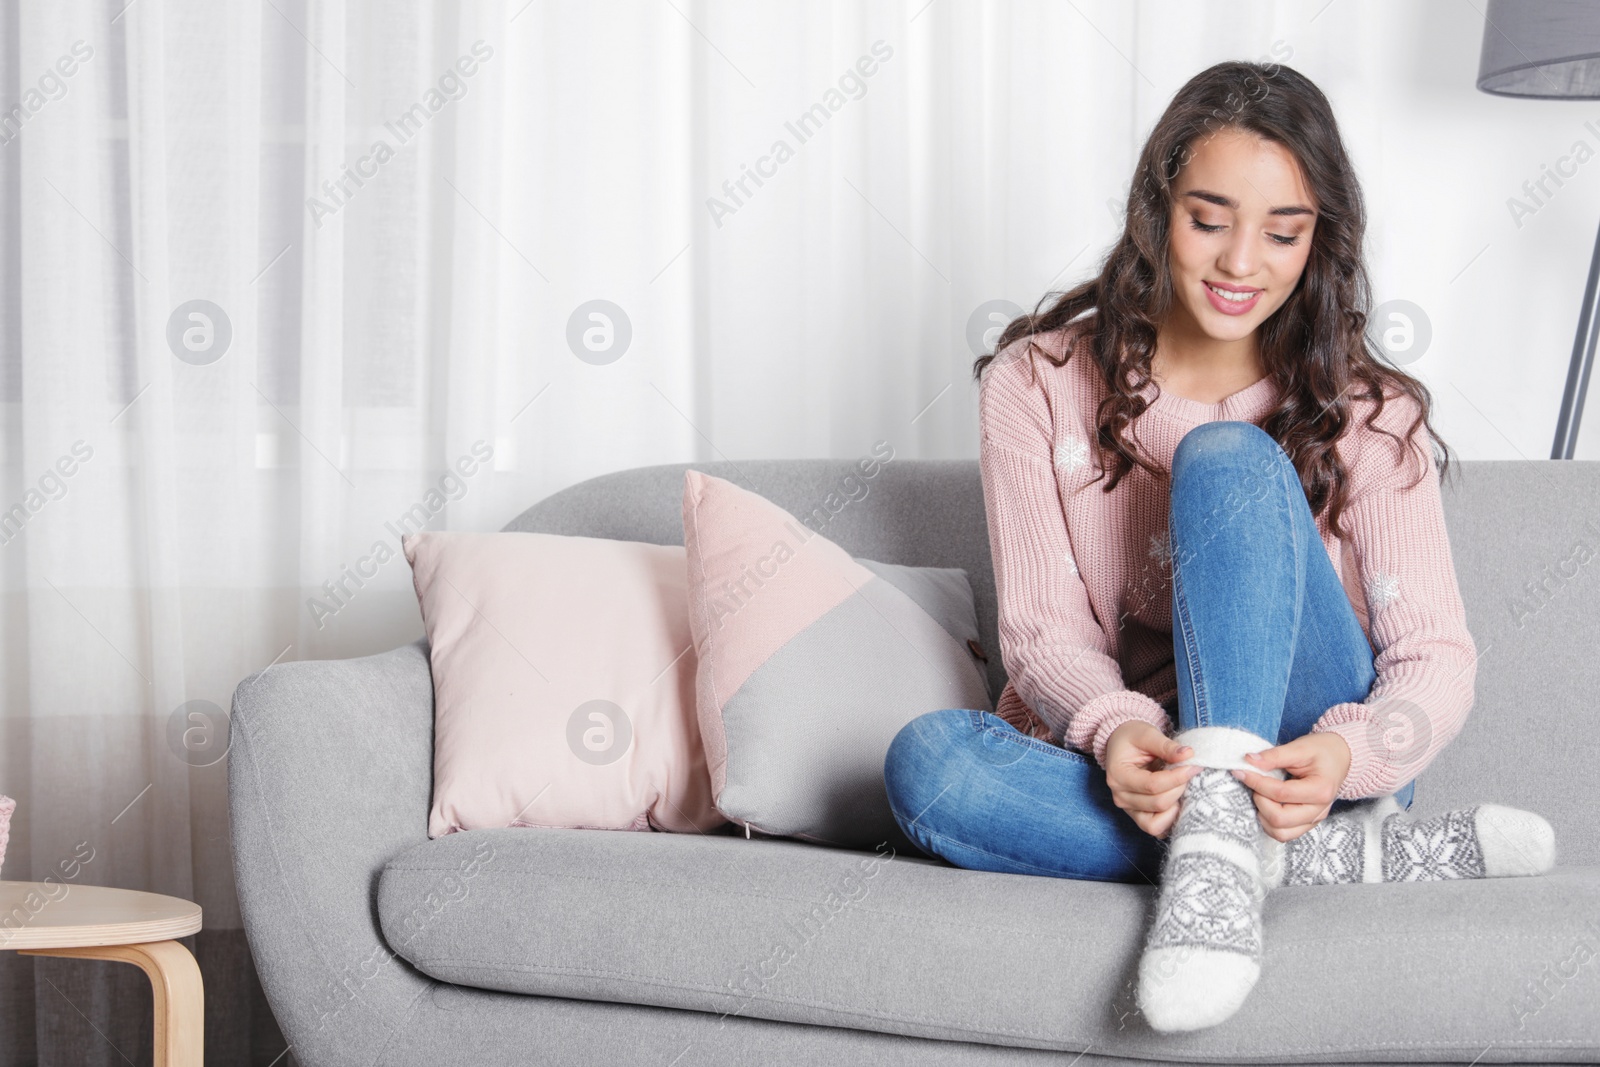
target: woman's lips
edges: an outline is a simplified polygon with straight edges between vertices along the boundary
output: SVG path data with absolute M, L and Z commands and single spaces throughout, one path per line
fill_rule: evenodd
M 1202 282 L 1212 306 L 1222 313 L 1229 315 L 1241 315 L 1250 311 L 1258 302 L 1263 290 L 1253 290 L 1223 286 L 1218 286 L 1230 292 L 1250 292 L 1250 296 L 1243 300 L 1231 300 L 1219 295 L 1212 287 L 1212 283 Z

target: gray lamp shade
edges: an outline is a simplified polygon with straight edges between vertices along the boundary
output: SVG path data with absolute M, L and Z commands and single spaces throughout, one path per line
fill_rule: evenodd
M 1585 0 L 1488 0 L 1477 86 L 1482 91 L 1500 95 L 1554 99 L 1600 99 L 1600 4 Z
M 1498 95 L 1550 99 L 1600 99 L 1600 4 L 1591 0 L 1488 0 L 1477 88 Z M 1586 394 L 1600 345 L 1600 238 L 1597 234 L 1552 448 L 1552 459 L 1573 459 Z

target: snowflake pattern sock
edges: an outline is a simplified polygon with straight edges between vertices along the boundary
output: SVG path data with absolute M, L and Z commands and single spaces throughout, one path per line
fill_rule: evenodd
M 1539 875 L 1554 867 L 1554 832 L 1548 821 L 1535 813 L 1493 804 L 1483 804 L 1416 821 L 1407 820 L 1394 796 L 1364 800 L 1331 816 L 1287 844 L 1265 839 L 1262 852 L 1264 884 L 1269 887 L 1367 882 L 1425 881 Z
M 1164 1032 L 1194 1030 L 1220 1023 L 1239 1009 L 1259 977 L 1262 948 L 1262 878 L 1260 844 L 1263 838 L 1251 790 L 1228 772 L 1233 766 L 1248 767 L 1241 756 L 1271 747 L 1271 743 L 1250 732 L 1224 727 L 1201 727 L 1179 733 L 1175 739 L 1196 751 L 1186 763 L 1207 767 L 1188 782 L 1170 838 L 1154 920 L 1138 968 L 1138 1000 L 1141 1013 L 1153 1029 Z

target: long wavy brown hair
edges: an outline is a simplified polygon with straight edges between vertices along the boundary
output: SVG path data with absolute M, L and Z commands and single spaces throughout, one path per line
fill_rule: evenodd
M 972 371 L 976 380 L 1001 350 L 1021 338 L 1057 366 L 1086 346 L 1109 390 L 1097 413 L 1101 473 L 1107 493 L 1137 464 L 1162 479 L 1169 474 L 1141 456 L 1123 432 L 1149 405 L 1139 393 L 1150 381 L 1158 327 L 1175 299 L 1168 252 L 1175 180 L 1200 139 L 1227 128 L 1244 130 L 1283 146 L 1297 159 L 1318 211 L 1307 263 L 1294 293 L 1257 331 L 1262 363 L 1277 383 L 1282 400 L 1260 423 L 1293 461 L 1314 516 L 1328 509 L 1329 528 L 1342 539 L 1340 519 L 1350 491 L 1347 473 L 1334 445 L 1346 429 L 1353 399 L 1375 402 L 1364 423 L 1371 429 L 1386 402 L 1402 393 L 1416 402 L 1419 412 L 1406 432 L 1409 441 L 1422 423 L 1437 446 L 1440 477 L 1449 469 L 1449 450 L 1431 424 L 1431 394 L 1421 382 L 1381 360 L 1367 332 L 1372 291 L 1362 252 L 1366 220 L 1362 194 L 1327 98 L 1307 77 L 1284 65 L 1231 61 L 1217 64 L 1195 76 L 1179 90 L 1145 142 L 1129 192 L 1122 235 L 1107 254 L 1099 275 L 1063 293 L 1046 293 L 1034 310 L 1011 321 Z M 1030 338 L 1060 329 L 1090 312 L 1059 361 Z M 1405 453 L 1401 437 L 1376 427 L 1395 441 L 1397 465 Z

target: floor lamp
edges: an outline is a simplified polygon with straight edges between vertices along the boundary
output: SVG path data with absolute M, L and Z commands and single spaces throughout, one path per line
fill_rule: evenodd
M 1496 95 L 1546 99 L 1600 100 L 1600 4 L 1585 0 L 1488 0 L 1477 88 Z M 1597 232 L 1551 454 L 1552 459 L 1573 459 L 1586 394 L 1600 336 L 1600 236 Z

